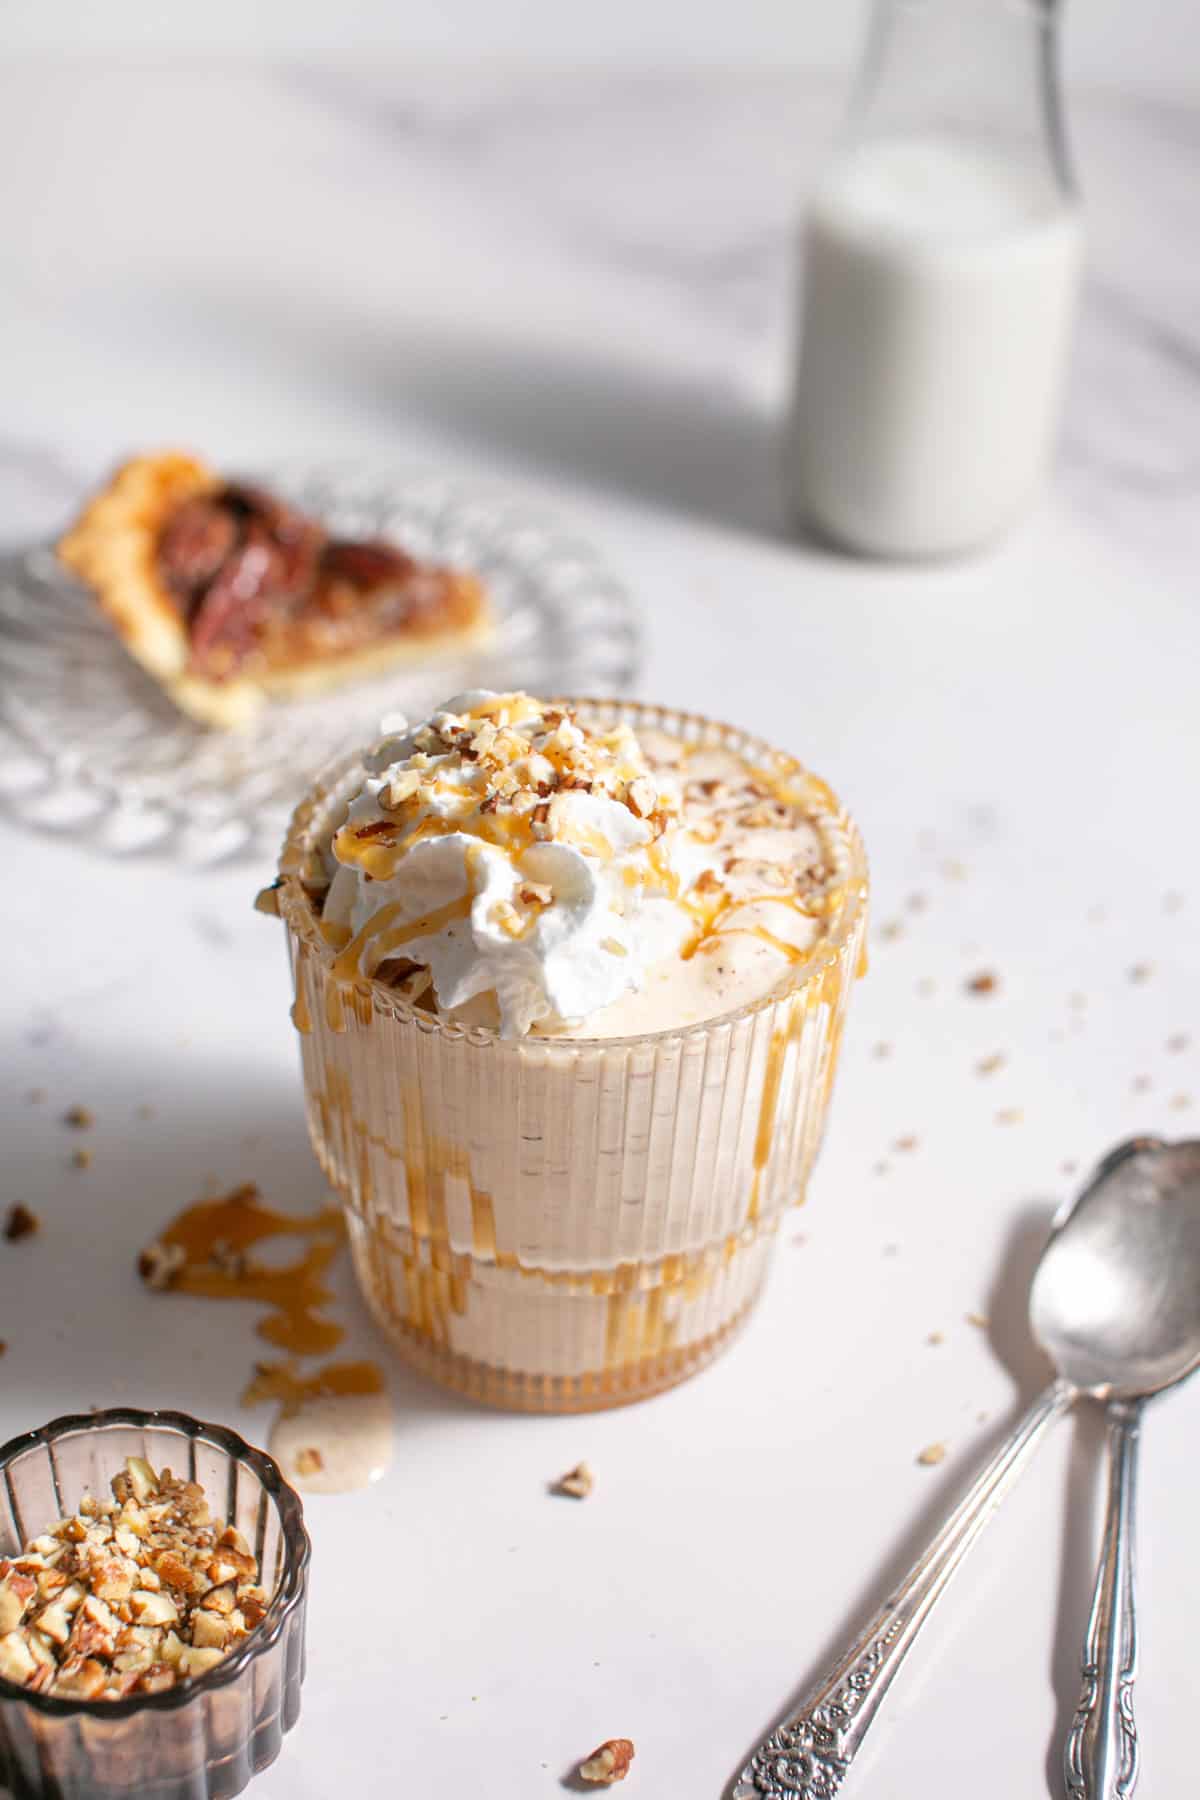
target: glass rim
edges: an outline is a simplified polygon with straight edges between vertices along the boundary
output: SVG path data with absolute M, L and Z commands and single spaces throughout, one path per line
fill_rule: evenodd
M 238 1646 L 212 1668 L 161 1692 L 108 1700 L 73 1699 L 39 1693 L 0 1675 L 0 1704 L 20 1702 L 49 1717 L 82 1716 L 104 1719 L 125 1719 L 144 1711 L 171 1712 L 189 1703 L 201 1692 L 228 1686 L 277 1641 L 289 1616 L 303 1599 L 312 1546 L 303 1518 L 303 1504 L 270 1455 L 249 1444 L 234 1430 L 176 1410 L 117 1407 L 86 1413 L 63 1414 L 42 1426 L 17 1434 L 0 1447 L 0 1478 L 10 1490 L 7 1470 L 17 1457 L 40 1445 L 52 1453 L 55 1442 L 70 1436 L 83 1436 L 121 1425 L 143 1429 L 163 1426 L 177 1431 L 191 1442 L 204 1439 L 251 1469 L 278 1506 L 284 1555 L 282 1570 L 265 1617 Z
M 810 986 L 841 960 L 868 900 L 868 863 L 859 828 L 831 789 L 835 812 L 816 816 L 835 830 L 846 862 L 845 892 L 832 923 L 808 956 L 786 973 L 767 992 L 735 1008 L 688 1024 L 626 1035 L 559 1038 L 532 1034 L 511 1040 L 485 1026 L 465 1026 L 413 1005 L 376 977 L 359 975 L 348 985 L 369 995 L 381 1010 L 426 1032 L 483 1046 L 536 1048 L 550 1055 L 566 1055 L 582 1050 L 620 1050 L 667 1042 L 693 1040 L 766 1011 Z M 318 809 L 351 770 L 361 768 L 368 745 L 335 760 L 319 773 L 291 815 L 280 857 L 277 887 L 281 918 L 329 972 L 336 954 L 320 932 L 320 922 L 303 881 L 304 859 L 314 846 L 309 832 Z M 702 714 L 627 697 L 557 697 L 546 703 L 594 710 L 636 725 L 669 730 L 672 725 L 714 733 L 713 742 L 737 741 L 738 754 L 756 751 L 789 774 L 814 775 L 799 759 L 748 731 Z

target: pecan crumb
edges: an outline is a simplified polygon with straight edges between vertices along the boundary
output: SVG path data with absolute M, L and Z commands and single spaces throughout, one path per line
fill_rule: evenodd
M 918 1137 L 914 1134 L 907 1134 L 898 1138 L 894 1141 L 893 1148 L 896 1152 L 912 1152 L 918 1147 Z
M 936 1346 L 943 1344 L 945 1340 L 943 1332 L 935 1330 L 929 1333 L 926 1340 L 929 1345 Z
M 186 1263 L 186 1253 L 180 1244 L 155 1241 L 139 1254 L 136 1264 L 137 1272 L 146 1285 L 153 1289 L 161 1290 L 171 1287 Z
M 557 1495 L 568 1496 L 582 1500 L 589 1496 L 594 1486 L 594 1477 L 587 1462 L 580 1462 L 556 1481 L 552 1487 L 552 1492 Z
M 966 983 L 966 991 L 970 994 L 977 996 L 983 996 L 995 992 L 999 984 L 995 973 L 984 971 L 971 976 Z
M 1139 962 L 1131 967 L 1128 972 L 1128 979 L 1135 984 L 1142 984 L 1149 980 L 1153 972 L 1153 965 L 1148 962 Z
M 298 1451 L 295 1458 L 295 1466 L 297 1474 L 303 1477 L 312 1475 L 324 1469 L 324 1460 L 320 1451 L 314 1447 L 306 1447 Z
M 996 1124 L 1004 1126 L 1014 1125 L 1021 1122 L 1024 1116 L 1022 1109 L 1018 1107 L 1000 1108 L 995 1115 Z
M 77 1168 L 85 1168 L 91 1165 L 93 1154 L 90 1149 L 82 1146 L 77 1148 L 72 1152 L 71 1161 L 72 1165 Z
M 968 1312 L 964 1316 L 967 1323 L 981 1330 L 987 1331 L 990 1327 L 990 1321 L 987 1315 L 977 1312 Z
M 1006 1064 L 1006 1055 L 1001 1052 L 993 1052 L 982 1058 L 976 1064 L 976 1072 L 982 1077 L 996 1072 Z
M 635 1747 L 631 1739 L 609 1739 L 579 1765 L 579 1775 L 584 1781 L 608 1786 L 626 1778 L 635 1753 Z
M 916 1461 L 919 1466 L 928 1467 L 936 1466 L 944 1460 L 947 1454 L 947 1446 L 942 1442 L 933 1442 L 924 1447 L 917 1455 Z
M 63 1122 L 68 1126 L 75 1129 L 89 1129 L 94 1123 L 94 1115 L 90 1109 L 82 1105 L 72 1105 L 63 1116 Z
M 4 1228 L 4 1237 L 11 1242 L 19 1241 L 34 1234 L 39 1228 L 39 1218 L 22 1203 L 18 1202 L 10 1207 L 6 1217 Z

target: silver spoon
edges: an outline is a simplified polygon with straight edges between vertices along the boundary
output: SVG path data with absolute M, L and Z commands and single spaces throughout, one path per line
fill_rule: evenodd
M 1144 1400 L 1188 1376 L 1200 1363 L 1200 1142 L 1167 1143 L 1143 1138 L 1124 1146 L 1108 1157 L 1072 1212 L 1083 1230 L 1060 1228 L 1059 1254 L 1040 1263 L 1031 1291 L 1031 1317 L 1035 1331 L 1064 1377 L 1080 1390 L 1107 1402 L 1109 1462 L 1108 1494 L 1102 1548 L 1084 1649 L 1082 1695 L 1064 1748 L 1064 1774 L 1069 1800 L 1129 1800 L 1138 1774 L 1138 1742 L 1133 1710 L 1137 1641 L 1134 1599 L 1134 1513 L 1139 1432 Z
M 1183 1376 L 1200 1356 L 1200 1144 L 1167 1145 L 1139 1138 L 1109 1153 L 1077 1200 L 1058 1217 L 1034 1278 L 1030 1309 L 1036 1335 L 1056 1367 L 1056 1377 L 1033 1403 L 928 1547 L 834 1669 L 760 1745 L 733 1786 L 729 1800 L 833 1800 L 893 1679 L 936 1599 L 1054 1422 L 1085 1392 L 1123 1404 Z M 1094 1614 L 1098 1670 L 1114 1662 L 1107 1641 L 1112 1608 Z M 1115 1585 L 1129 1604 L 1118 1609 L 1132 1629 L 1132 1580 L 1124 1572 Z M 1071 1800 L 1112 1800 L 1121 1790 L 1077 1788 Z M 1118 1470 L 1115 1485 L 1123 1494 L 1126 1551 L 1132 1500 Z M 1132 1473 L 1132 1450 L 1122 1460 Z M 1151 1198 L 1171 1193 L 1169 1204 Z

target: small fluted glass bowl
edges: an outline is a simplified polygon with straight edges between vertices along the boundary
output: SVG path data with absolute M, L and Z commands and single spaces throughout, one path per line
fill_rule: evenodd
M 0 1555 L 12 1555 L 90 1496 L 108 1495 L 110 1480 L 134 1454 L 201 1485 L 217 1515 L 243 1533 L 258 1560 L 262 1585 L 274 1589 L 265 1619 L 212 1670 L 166 1691 L 112 1701 L 73 1701 L 35 1693 L 0 1677 L 0 1784 L 18 1800 L 202 1800 L 225 1800 L 242 1792 L 253 1775 L 273 1762 L 298 1715 L 305 1664 L 305 1619 L 310 1548 L 300 1501 L 271 1459 L 230 1430 L 175 1412 L 122 1408 L 59 1418 L 0 1447 Z

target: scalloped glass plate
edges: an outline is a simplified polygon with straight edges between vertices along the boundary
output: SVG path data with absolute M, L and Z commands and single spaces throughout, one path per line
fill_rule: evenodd
M 484 648 L 445 655 L 311 699 L 273 704 L 246 732 L 213 732 L 183 716 L 126 652 L 85 591 L 64 572 L 48 547 L 0 560 L 0 810 L 28 825 L 119 855 L 158 852 L 196 864 L 275 852 L 292 806 L 317 768 L 371 738 L 385 712 L 423 714 L 457 691 L 478 686 L 547 693 L 623 694 L 637 668 L 638 632 L 632 600 L 586 545 L 535 512 L 494 493 L 433 478 L 393 478 L 338 466 L 270 471 L 262 480 L 347 535 L 391 537 L 420 557 L 470 568 L 486 582 L 497 621 L 496 638 Z

